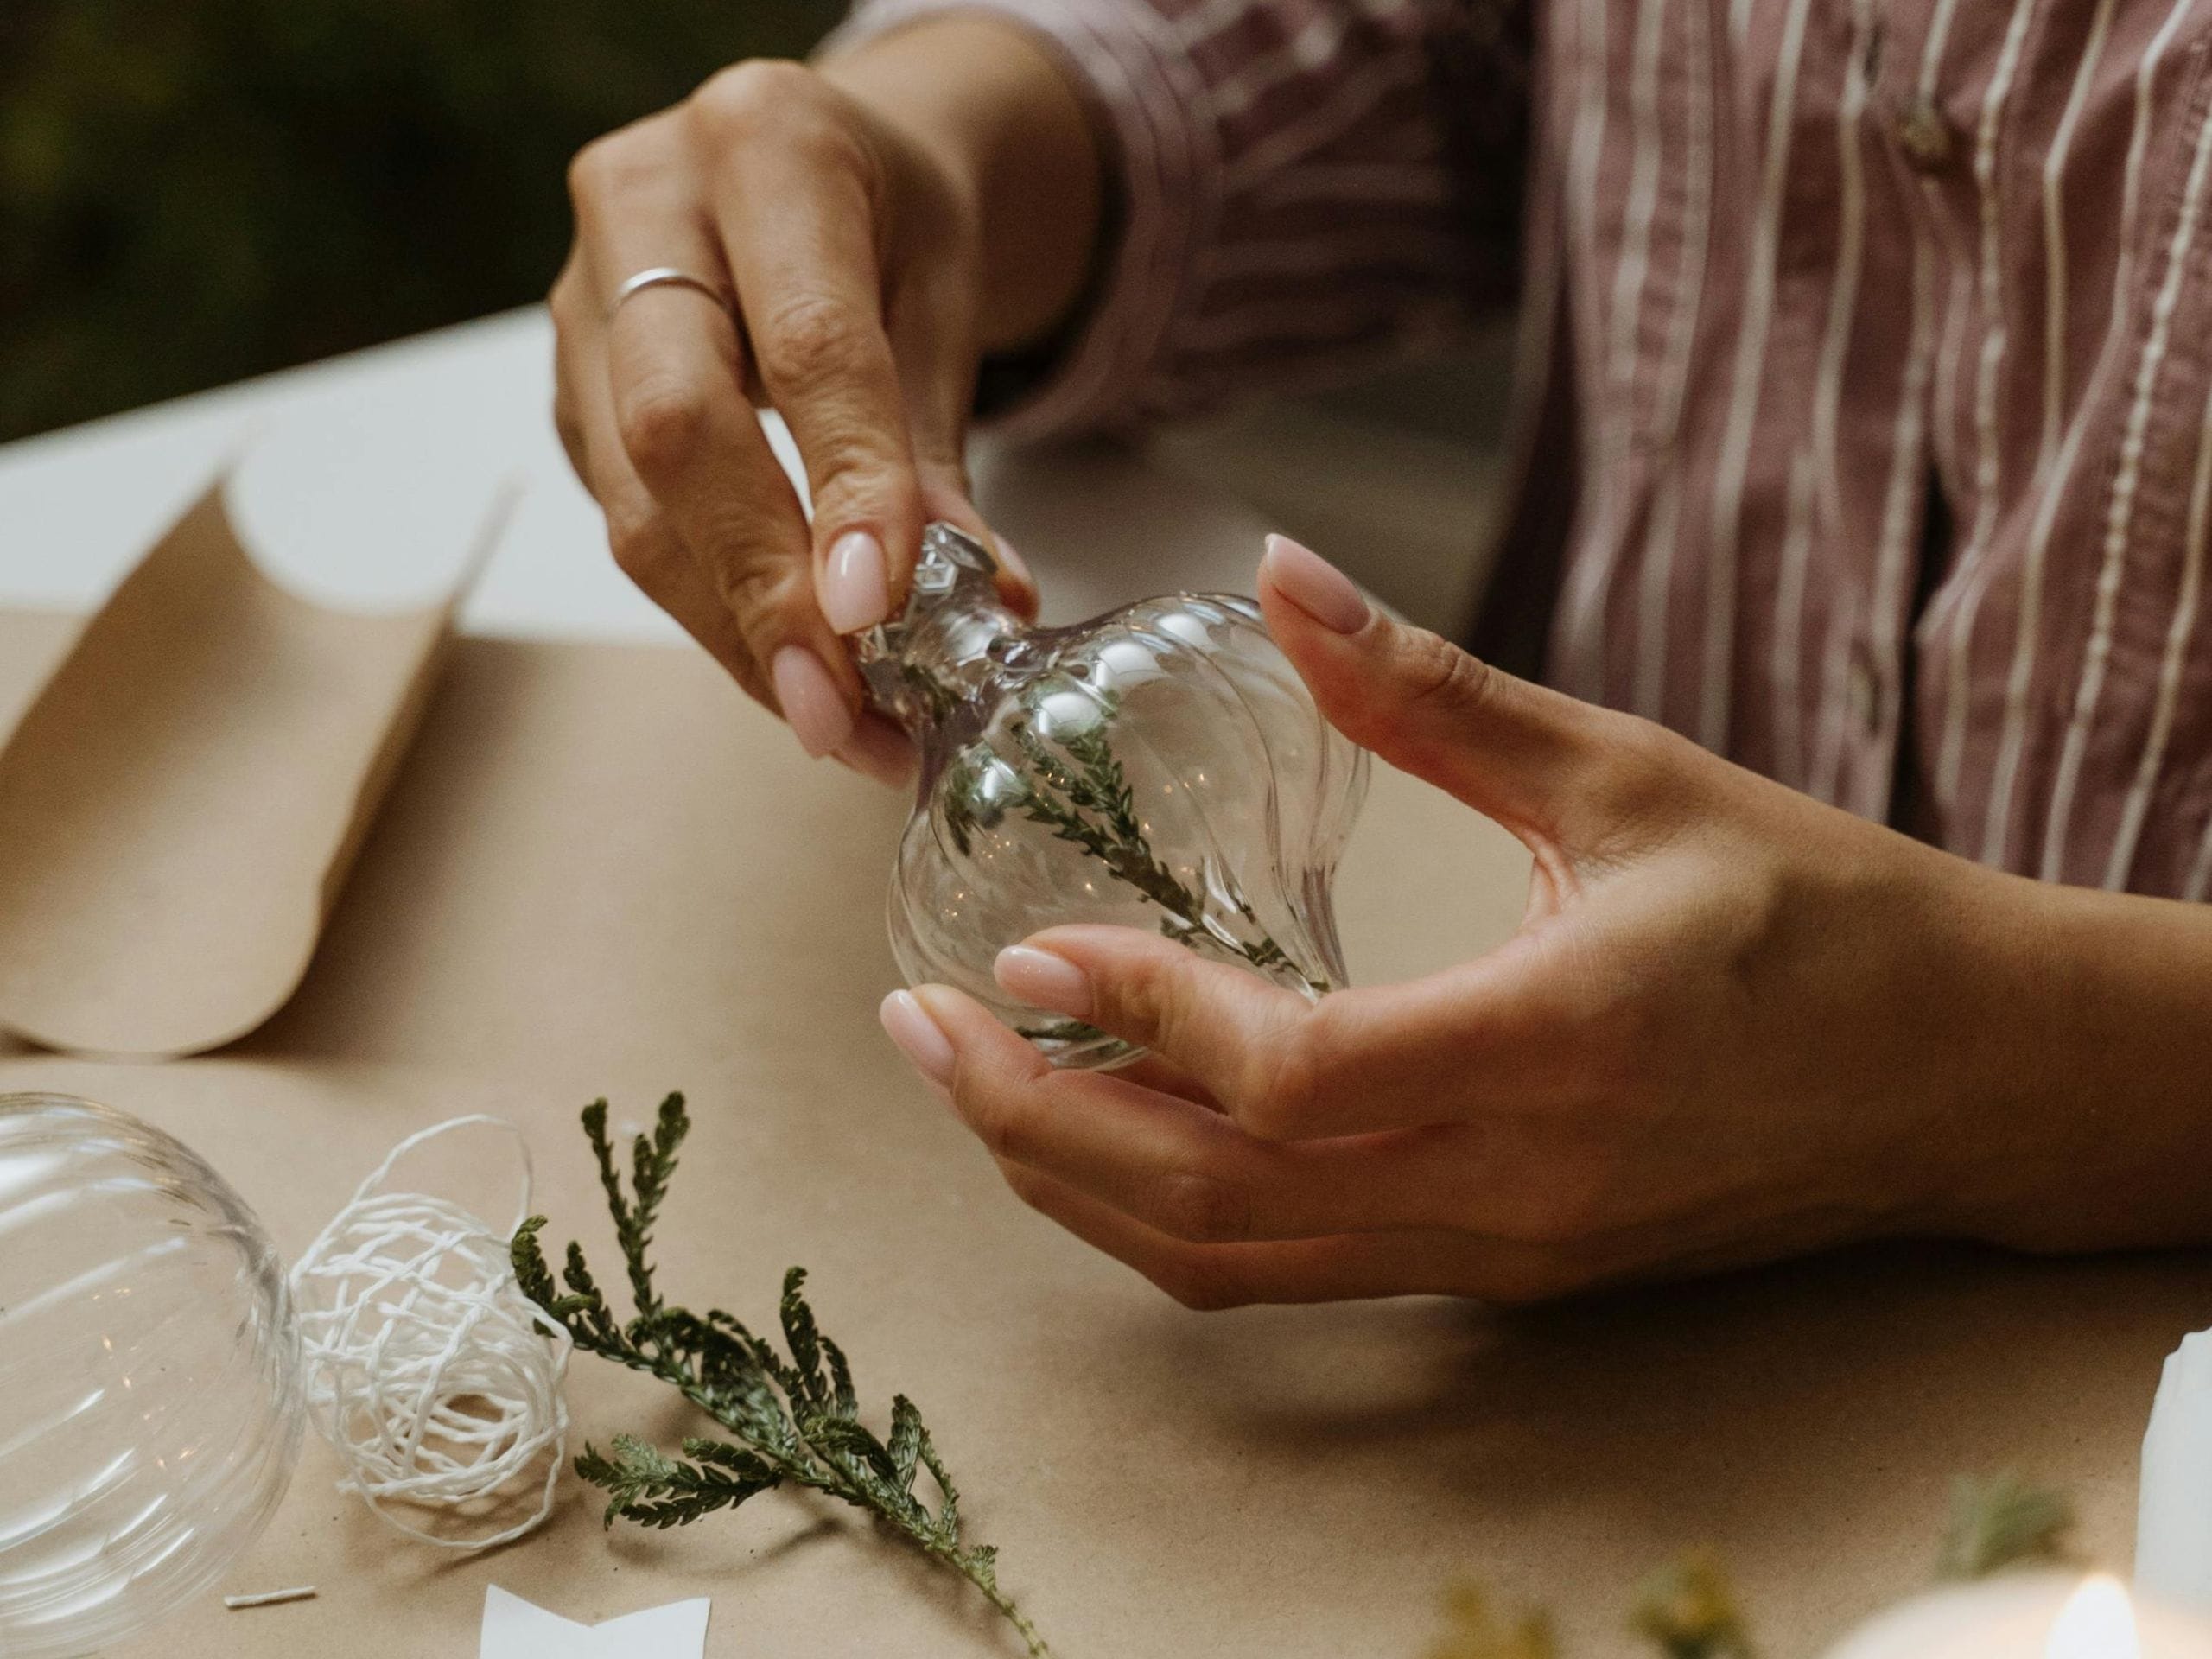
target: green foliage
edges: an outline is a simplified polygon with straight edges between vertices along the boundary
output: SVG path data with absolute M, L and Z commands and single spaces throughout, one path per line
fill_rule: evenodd
M 834 0 L 0 0 L 0 405 L 3 439 L 470 317 L 543 296 L 569 241 L 565 163 L 589 138 L 679 99 L 720 66 L 749 56 L 803 54 L 839 12 Z
M 626 1322 L 616 1319 L 576 1243 L 568 1244 L 559 1289 L 538 1240 L 546 1219 L 530 1218 L 514 1235 L 511 1257 L 523 1292 L 567 1329 L 579 1349 L 665 1381 L 734 1437 L 686 1439 L 680 1460 L 631 1435 L 617 1436 L 606 1453 L 589 1445 L 575 1463 L 578 1476 L 609 1494 L 605 1524 L 622 1517 L 654 1529 L 684 1525 L 785 1484 L 811 1490 L 859 1509 L 973 1584 L 1019 1631 L 1031 1655 L 1050 1659 L 1046 1642 L 995 1580 L 995 1548 L 963 1540 L 957 1490 L 914 1404 L 902 1394 L 893 1398 L 887 1440 L 860 1422 L 857 1391 L 846 1355 L 819 1327 L 804 1294 L 804 1269 L 792 1267 L 785 1276 L 779 1313 L 785 1353 L 719 1308 L 696 1314 L 661 1298 L 649 1255 L 653 1230 L 690 1124 L 681 1094 L 663 1101 L 653 1131 L 633 1139 L 626 1193 L 607 1132 L 607 1103 L 596 1102 L 582 1114 L 630 1279 L 636 1313 Z M 938 1497 L 934 1508 L 916 1487 L 925 1471 Z
M 1446 1630 L 1429 1649 L 1426 1659 L 1558 1659 L 1558 1648 L 1548 1618 L 1541 1613 L 1526 1613 L 1516 1618 L 1499 1614 L 1481 1586 L 1464 1580 L 1447 1588 L 1445 1599 Z
M 1017 1034 L 1033 1041 L 1068 1044 L 1090 1043 L 1104 1039 L 1109 1034 L 1088 1022 L 1064 1018 L 1056 1019 L 1016 1027 Z
M 1257 941 L 1230 941 L 1207 925 L 1204 898 L 1180 881 L 1154 852 L 1135 809 L 1134 793 L 1106 733 L 1119 705 L 1109 698 L 1096 725 L 1084 730 L 1058 735 L 1050 743 L 1025 719 L 1012 724 L 1009 733 L 1028 766 L 1018 808 L 1030 820 L 1052 830 L 1055 838 L 1075 844 L 1106 867 L 1110 874 L 1166 912 L 1160 926 L 1164 936 L 1191 947 L 1202 941 L 1232 950 L 1253 968 L 1265 974 L 1283 968 L 1306 979 L 1288 956 L 1260 925 L 1249 905 L 1239 899 L 1238 909 Z M 965 830 L 956 824 L 955 836 L 963 853 L 967 850 Z M 1328 984 L 1306 980 L 1311 990 L 1326 992 Z
M 1649 1574 L 1637 1588 L 1631 1620 L 1633 1631 L 1652 1642 L 1668 1659 L 1751 1659 L 1754 1652 L 1732 1588 L 1716 1556 L 1707 1551 L 1693 1551 Z
M 1951 1517 L 1940 1558 L 1939 1578 L 1975 1580 L 2017 1565 L 2063 1561 L 2075 1516 L 2071 1502 L 2061 1492 L 2030 1485 L 2008 1471 L 1984 1480 L 1961 1477 L 1954 1484 Z M 1636 1591 L 1630 1627 L 1667 1659 L 1754 1659 L 1755 1652 L 1737 1597 L 1716 1555 L 1702 1550 L 1691 1552 L 1647 1575 Z M 1430 1648 L 1427 1659 L 1559 1659 L 1548 1622 L 1540 1612 L 1510 1623 L 1499 1618 L 1478 1587 L 1463 1583 L 1446 1591 L 1447 1633 Z
M 626 1433 L 615 1436 L 611 1457 L 589 1446 L 575 1462 L 579 1476 L 610 1494 L 604 1524 L 621 1517 L 656 1529 L 684 1524 L 721 1509 L 736 1507 L 752 1497 L 780 1484 L 781 1475 L 764 1460 L 725 1442 L 691 1438 L 683 1443 L 687 1463 L 671 1459 L 649 1444 Z
M 1968 1580 L 1984 1577 L 2016 1565 L 2047 1563 L 2064 1559 L 2068 1537 L 2076 1519 L 2071 1500 L 2057 1491 L 2030 1485 L 2008 1471 L 1982 1480 L 1963 1476 L 1954 1482 L 1951 1517 L 1939 1560 L 1938 1574 L 1944 1579 Z

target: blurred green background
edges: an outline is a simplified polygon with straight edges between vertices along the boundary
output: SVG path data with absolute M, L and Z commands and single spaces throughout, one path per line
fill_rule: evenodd
M 718 66 L 746 56 L 803 54 L 842 10 L 840 0 L 0 0 L 0 441 L 539 299 L 559 266 L 569 232 L 563 175 L 570 155 L 591 137 L 677 99 Z

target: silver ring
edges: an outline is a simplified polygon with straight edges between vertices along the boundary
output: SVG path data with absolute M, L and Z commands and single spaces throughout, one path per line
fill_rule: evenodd
M 624 281 L 616 290 L 606 311 L 610 321 L 620 307 L 637 293 L 656 286 L 677 286 L 691 289 L 712 300 L 727 313 L 734 310 L 734 298 L 724 289 L 702 277 L 673 267 L 654 267 L 639 271 Z

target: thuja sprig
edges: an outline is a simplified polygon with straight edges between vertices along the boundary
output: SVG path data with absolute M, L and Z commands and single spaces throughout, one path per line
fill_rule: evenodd
M 1693 1551 L 1649 1574 L 1637 1588 L 1630 1624 L 1636 1632 L 1653 1643 L 1668 1659 L 1751 1659 L 1753 1649 L 1734 1592 L 1717 1558 L 1708 1551 Z
M 2072 1502 L 2063 1493 L 2032 1485 L 2009 1471 L 1985 1479 L 1961 1476 L 1954 1484 L 1951 1516 L 1938 1562 L 1938 1576 L 1946 1579 L 1970 1580 L 1984 1577 L 2018 1564 L 2062 1560 L 2075 1517 Z
M 860 1421 L 857 1392 L 845 1353 L 818 1326 L 804 1294 L 804 1269 L 786 1272 L 779 1310 L 786 1354 L 720 1308 L 697 1314 L 661 1299 L 650 1256 L 652 1232 L 690 1124 L 681 1094 L 663 1101 L 653 1131 L 633 1140 L 626 1192 L 607 1131 L 607 1103 L 596 1102 L 582 1114 L 632 1286 L 634 1315 L 618 1320 L 575 1242 L 568 1245 L 558 1288 L 538 1239 L 546 1218 L 527 1219 L 512 1240 L 511 1258 L 522 1291 L 569 1332 L 577 1348 L 666 1382 L 733 1437 L 686 1439 L 678 1459 L 636 1437 L 618 1434 L 606 1453 L 589 1445 L 575 1464 L 579 1477 L 609 1494 L 605 1524 L 622 1517 L 654 1529 L 683 1525 L 786 1484 L 819 1492 L 864 1511 L 930 1557 L 968 1580 L 1018 1631 L 1033 1659 L 1051 1659 L 1048 1645 L 995 1578 L 995 1548 L 963 1539 L 957 1491 L 916 1406 L 904 1395 L 893 1396 L 888 1438 L 881 1439 Z M 925 1470 L 938 1495 L 934 1509 L 916 1488 Z
M 1425 1659 L 1560 1659 L 1549 1618 L 1540 1612 L 1526 1612 L 1513 1618 L 1501 1613 L 1481 1586 L 1462 1580 L 1448 1587 L 1444 1599 L 1448 1629 L 1430 1648 Z
M 1035 1042 L 1051 1042 L 1066 1045 L 1085 1044 L 1107 1039 L 1108 1033 L 1088 1022 L 1065 1018 L 1056 1018 L 1049 1020 L 1014 1027 L 1018 1035 Z
M 1116 709 L 1109 701 L 1097 724 L 1058 738 L 1058 752 L 1025 720 L 1013 723 L 1009 734 L 1029 765 L 1016 805 L 1023 814 L 1103 864 L 1111 874 L 1166 912 L 1160 931 L 1185 945 L 1220 937 L 1206 925 L 1204 900 L 1157 858 L 1136 813 L 1133 790 L 1105 733 Z M 1255 969 L 1267 973 L 1283 967 L 1306 977 L 1260 924 L 1249 904 L 1239 899 L 1236 908 L 1258 937 L 1257 942 L 1224 941 Z M 1306 980 L 1316 992 L 1330 989 L 1326 983 Z
M 2017 1566 L 2064 1561 L 2076 1512 L 2065 1494 L 2027 1483 L 2012 1472 L 1984 1478 L 1961 1477 L 1954 1483 L 1951 1513 L 1938 1563 L 1938 1580 L 1976 1580 Z M 1637 1586 L 1630 1625 L 1665 1659 L 1753 1659 L 1754 1649 L 1739 1604 L 1719 1562 L 1709 1551 L 1693 1551 L 1647 1575 Z M 1447 1631 L 1429 1650 L 1428 1659 L 1557 1659 L 1548 1624 L 1540 1612 L 1510 1624 L 1499 1618 L 1478 1586 L 1452 1586 L 1446 1596 Z

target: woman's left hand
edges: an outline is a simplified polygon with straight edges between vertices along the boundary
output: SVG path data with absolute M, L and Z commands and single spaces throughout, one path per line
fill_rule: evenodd
M 1991 873 L 1762 779 L 1656 726 L 1518 681 L 1370 608 L 1345 579 L 1306 550 L 1277 540 L 1262 566 L 1262 601 L 1272 630 L 1331 720 L 1354 739 L 1509 828 L 1535 858 L 1525 922 L 1501 948 L 1421 981 L 1305 999 L 1149 933 L 1099 926 L 1054 928 L 1001 955 L 997 973 L 1009 994 L 1148 1047 L 1155 1057 L 1118 1076 L 1058 1070 L 973 1001 L 943 986 L 893 994 L 883 1011 L 893 1037 L 994 1154 L 1022 1198 L 1194 1307 L 1433 1292 L 1524 1302 L 1602 1283 L 1756 1261 L 1856 1237 L 1900 1232 L 1970 1233 L 2036 1244 L 2044 1198 L 2083 1155 L 2062 1113 L 2026 1110 L 2039 1091 L 2017 1080 L 2048 941 L 2037 884 Z

